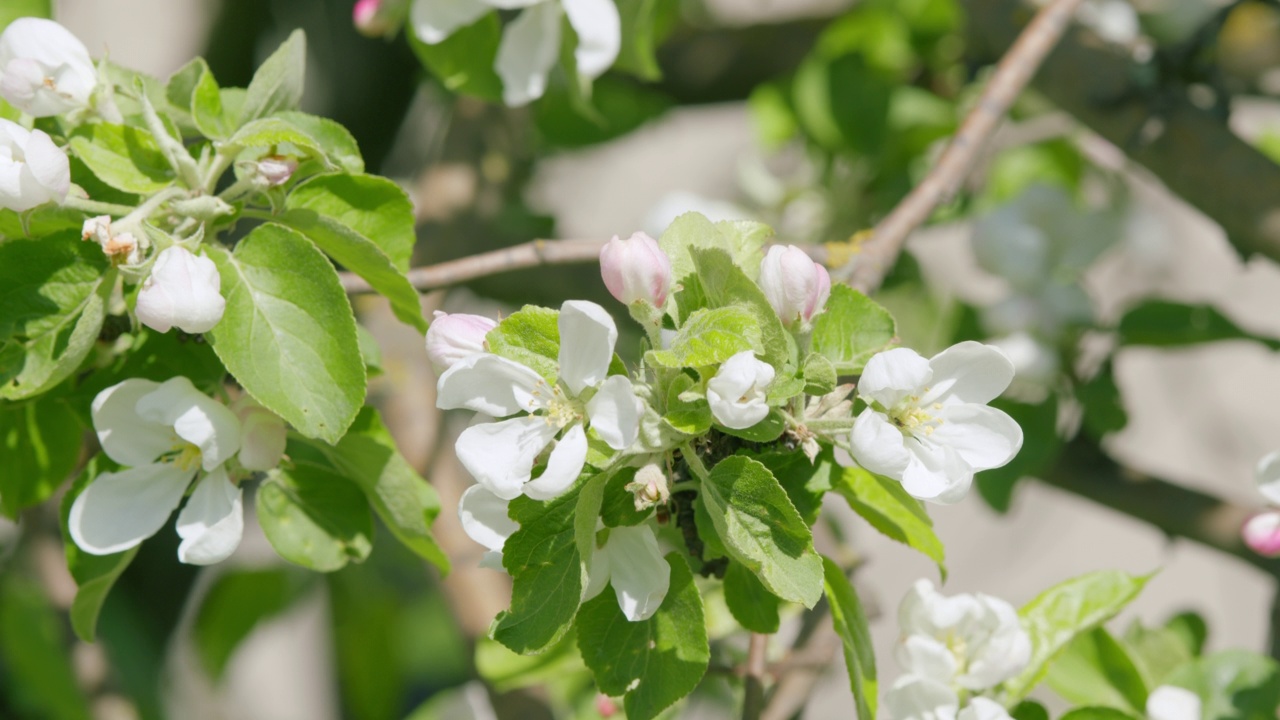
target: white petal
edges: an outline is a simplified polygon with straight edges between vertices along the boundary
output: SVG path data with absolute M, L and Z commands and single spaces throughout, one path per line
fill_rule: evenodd
M 444 409 L 469 409 L 496 417 L 505 417 L 522 411 L 529 412 L 546 405 L 537 393 L 549 394 L 547 383 L 538 373 L 519 363 L 492 354 L 475 354 L 458 361 L 439 377 L 437 391 L 437 407 Z
M 559 364 L 559 376 L 574 396 L 581 393 L 583 389 L 600 385 L 607 376 L 618 334 L 615 323 L 610 315 L 600 305 L 586 301 L 566 301 L 561 308 L 558 321 L 560 337 Z
M 557 59 L 561 36 L 559 3 L 545 2 L 533 6 L 524 11 L 505 28 L 495 62 L 495 69 L 503 82 L 504 103 L 512 107 L 522 106 L 542 96 L 546 88 L 547 76 Z
M 52 201 L 59 202 L 65 199 L 70 187 L 70 170 L 68 158 L 64 151 L 57 147 L 49 136 L 41 130 L 36 129 L 31 132 L 30 138 L 25 148 L 25 163 L 27 171 L 38 186 L 39 193 L 43 196 L 42 202 Z
M 859 465 L 874 473 L 899 480 L 911 461 L 911 456 L 904 443 L 904 436 L 899 430 L 886 420 L 884 415 L 870 408 L 865 408 L 856 419 L 850 437 L 852 455 Z
M 945 406 L 938 416 L 944 421 L 935 428 L 930 438 L 933 442 L 947 445 L 958 453 L 963 460 L 975 470 L 984 470 L 1003 466 L 1013 459 L 1021 447 L 1023 440 L 1023 430 L 1010 416 L 1000 410 L 983 405 L 971 404 L 955 404 Z
M 921 399 L 922 404 L 954 398 L 967 403 L 985 404 L 997 397 L 1008 387 L 1015 374 L 1014 365 L 1002 351 L 995 347 L 972 341 L 965 341 L 946 349 L 928 361 L 932 371 L 932 383 L 927 399 Z
M 892 720 L 955 720 L 959 705 L 959 698 L 947 685 L 914 675 L 907 674 L 899 677 L 885 695 L 884 704 Z
M 518 497 L 529 479 L 536 458 L 555 436 L 559 428 L 538 416 L 523 416 L 499 422 L 475 425 L 466 429 L 459 437 L 456 444 L 456 452 L 460 461 L 477 481 L 499 497 L 508 500 Z
M 520 527 L 515 521 L 511 520 L 508 513 L 509 501 L 498 497 L 481 485 L 473 485 L 464 492 L 459 501 L 458 512 L 463 529 L 470 538 L 490 550 L 500 553 L 506 540 Z
M 212 471 L 240 450 L 240 422 L 229 408 L 197 390 L 187 378 L 179 376 L 169 380 L 137 401 L 137 414 L 149 422 L 172 426 L 177 436 L 201 449 L 203 467 L 207 471 Z
M 974 697 L 964 709 L 957 715 L 957 720 L 1012 720 L 1010 716 L 1002 704 L 984 697 Z
M 197 256 L 180 246 L 175 245 L 165 249 L 157 257 L 149 275 L 137 295 L 135 312 L 140 322 L 159 332 L 167 332 L 175 326 L 186 332 L 195 334 L 209 331 L 219 323 L 225 310 L 225 300 L 220 293 L 220 276 L 214 262 L 203 255 Z
M 1275 451 L 1260 459 L 1256 468 L 1256 480 L 1259 492 L 1269 501 L 1274 504 L 1280 505 L 1280 451 Z
M 158 388 L 160 383 L 136 378 L 127 380 L 103 390 L 95 397 L 91 408 L 92 420 L 100 443 L 107 456 L 121 465 L 138 466 L 152 463 L 162 454 L 175 448 L 181 441 L 170 425 L 143 419 L 137 412 L 138 401 Z
M 620 16 L 613 0 L 560 0 L 571 25 L 578 36 L 578 47 L 574 50 L 578 73 L 593 79 L 604 73 L 615 61 L 619 53 L 621 42 Z
M 647 524 L 634 527 L 619 527 L 611 529 L 604 551 L 609 555 L 610 579 L 621 610 L 628 619 L 634 622 L 648 619 L 657 611 L 668 591 L 670 579 L 670 567 L 663 557 L 652 529 Z
M 635 395 L 633 385 L 626 376 L 616 375 L 610 377 L 603 382 L 595 396 L 587 403 L 586 410 L 591 426 L 606 443 L 615 450 L 623 450 L 631 446 L 637 439 L 640 417 L 643 411 L 643 402 Z
M 945 684 L 951 684 L 958 668 L 956 657 L 948 647 L 933 637 L 921 634 L 906 636 L 895 648 L 895 653 L 898 664 L 907 672 Z
M 723 363 L 707 386 L 707 399 L 713 416 L 722 426 L 734 429 L 744 429 L 752 427 L 767 416 L 769 409 L 766 402 L 766 388 L 773 381 L 774 373 L 772 366 L 757 359 L 752 351 L 746 350 L 734 355 Z
M 68 527 L 73 540 L 82 550 L 97 555 L 117 553 L 133 547 L 156 533 L 177 507 L 196 471 L 185 471 L 167 463 L 143 465 L 119 472 L 101 474 L 75 499 L 68 517 Z
M 867 362 L 857 385 L 858 394 L 866 400 L 880 402 L 887 410 L 897 405 L 908 396 L 919 395 L 928 384 L 932 376 L 930 362 L 909 348 L 896 348 L 876 354 Z
M 588 445 L 582 424 L 574 424 L 564 434 L 553 449 L 548 459 L 547 466 L 539 477 L 524 484 L 524 495 L 536 500 L 549 500 L 560 496 L 571 486 L 581 473 L 585 463 Z
M 593 550 L 588 572 L 587 584 L 583 591 L 582 601 L 584 602 L 598 596 L 608 585 L 611 575 L 610 556 L 602 549 L 597 547 Z
M 1146 705 L 1146 714 L 1150 720 L 1200 720 L 1202 700 L 1196 693 L 1184 688 L 1168 685 L 1163 685 L 1154 689 L 1149 696 Z
M 4 95 L 27 113 L 37 117 L 57 115 L 87 104 L 97 79 L 96 70 L 85 46 L 65 28 L 54 21 L 26 16 L 11 22 L 0 36 L 0 71 L 5 76 L 0 83 Z M 14 72 L 22 76 L 18 81 L 10 77 Z
M 180 561 L 188 564 L 207 565 L 220 562 L 230 556 L 239 545 L 244 528 L 242 489 L 231 483 L 224 468 L 218 468 L 201 479 L 177 519 L 176 531 L 182 539 L 178 552 Z
M 435 44 L 441 42 L 458 29 L 473 23 L 486 13 L 494 9 L 491 5 L 479 0 L 415 0 L 410 10 L 410 24 L 419 39 L 428 44 Z
M 973 471 L 954 450 L 947 446 L 908 437 L 904 443 L 911 454 L 911 460 L 902 476 L 903 485 L 909 494 L 919 499 L 941 504 L 952 504 L 961 500 L 967 493 L 973 481 Z
M 287 427 L 283 419 L 261 406 L 253 406 L 241 414 L 242 430 L 238 460 L 244 469 L 256 471 L 266 471 L 275 468 L 279 463 L 285 451 L 287 443 Z

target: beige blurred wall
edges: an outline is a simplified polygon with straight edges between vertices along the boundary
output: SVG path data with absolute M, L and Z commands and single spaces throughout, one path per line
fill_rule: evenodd
M 105 54 L 118 64 L 146 72 L 163 79 L 183 65 L 202 49 L 208 29 L 220 4 L 219 0 L 55 0 L 55 17 L 79 37 L 95 57 Z

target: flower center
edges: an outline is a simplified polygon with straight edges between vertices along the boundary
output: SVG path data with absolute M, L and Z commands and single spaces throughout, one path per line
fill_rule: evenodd
M 160 460 L 171 463 L 180 469 L 186 471 L 190 471 L 199 467 L 202 461 L 202 453 L 198 446 L 190 443 L 183 442 L 176 445 L 172 449 L 161 456 Z
M 957 663 L 957 674 L 962 674 L 966 672 L 968 663 L 967 652 L 967 642 L 966 638 L 951 630 L 944 639 L 944 643 L 947 648 L 955 658 Z
M 581 409 L 576 402 L 568 398 L 561 387 L 557 386 L 552 389 L 547 405 L 546 422 L 562 428 L 582 420 L 582 414 Z
M 943 420 L 937 417 L 931 412 L 942 409 L 941 403 L 935 403 L 927 409 L 918 406 L 919 397 L 913 395 L 888 412 L 888 416 L 895 426 L 904 432 L 915 435 L 920 434 L 927 436 L 932 434 L 937 426 L 942 424 Z

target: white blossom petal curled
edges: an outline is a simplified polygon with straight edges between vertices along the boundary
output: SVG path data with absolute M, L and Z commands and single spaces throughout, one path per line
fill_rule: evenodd
M 959 701 L 958 694 L 945 684 L 909 673 L 898 678 L 885 695 L 884 704 L 892 720 L 956 720 Z
M 722 426 L 733 429 L 748 429 L 763 420 L 769 413 L 766 397 L 767 388 L 773 381 L 775 372 L 772 366 L 755 358 L 753 351 L 745 350 L 734 355 L 724 362 L 707 386 L 707 399 L 713 416 Z
M 178 437 L 199 448 L 204 470 L 212 471 L 240 450 L 240 422 L 230 409 L 197 390 L 188 378 L 178 376 L 165 382 L 138 400 L 136 407 L 137 417 L 152 423 L 172 427 Z
M 1148 720 L 1200 720 L 1202 716 L 1202 700 L 1196 693 L 1181 687 L 1166 685 L 1161 685 L 1154 689 L 1148 697 L 1145 709 Z
M 459 460 L 479 483 L 500 498 L 510 500 L 521 495 L 531 475 L 533 466 L 539 454 L 552 442 L 559 430 L 556 425 L 539 416 L 522 416 L 499 422 L 475 425 L 464 430 L 458 438 L 455 448 Z
M 964 341 L 942 351 L 928 361 L 932 374 L 932 385 L 922 402 L 945 402 L 952 397 L 969 404 L 986 404 L 1000 395 L 1010 384 L 1015 374 L 1014 365 L 1002 351 L 995 347 L 972 341 Z
M 190 482 L 196 473 L 196 468 L 184 469 L 172 463 L 145 464 L 118 472 L 103 473 L 88 485 L 73 503 L 68 519 L 68 529 L 77 546 L 93 555 L 107 555 L 130 549 L 156 533 L 165 523 L 181 501 Z
M 197 256 L 177 245 L 164 249 L 157 257 L 150 273 L 137 296 L 136 313 L 140 322 L 159 332 L 167 332 L 175 326 L 188 333 L 204 333 L 214 328 L 221 320 L 225 307 L 225 300 L 220 293 L 220 276 L 214 262 L 203 255 Z
M 70 186 L 70 170 L 68 158 L 46 133 L 38 129 L 29 131 L 16 123 L 0 118 L 0 207 L 22 212 L 49 202 L 61 203 L 67 196 Z
M 419 39 L 428 44 L 436 44 L 441 42 L 457 30 L 473 23 L 494 7 L 482 0 L 415 0 L 410 11 L 410 24 Z
M 1021 427 L 1006 413 L 987 406 L 968 403 L 945 406 L 938 415 L 943 420 L 935 429 L 930 439 L 953 450 L 974 470 L 979 471 L 1004 466 L 1015 456 L 1021 447 L 1023 439 Z
M 177 519 L 176 530 L 182 541 L 178 549 L 178 555 L 181 562 L 198 565 L 216 564 L 229 557 L 240 544 L 244 526 L 242 490 L 230 481 L 224 468 L 217 468 L 200 480 Z
M 83 43 L 64 27 L 54 21 L 36 17 L 22 17 L 11 22 L 0 35 L 0 96 L 24 112 L 35 117 L 45 117 L 61 114 L 88 105 L 97 80 L 96 68 Z
M 1274 451 L 1260 459 L 1256 467 L 1255 473 L 1258 491 L 1270 502 L 1276 505 L 1280 505 L 1280 451 Z
M 550 455 L 545 469 L 539 477 L 526 483 L 523 487 L 524 494 L 535 500 L 550 500 L 560 496 L 571 487 L 581 473 L 584 466 L 588 448 L 585 432 L 581 424 L 573 424 L 557 442 Z
M 957 716 L 957 720 L 1012 720 L 1004 706 L 993 700 L 983 697 L 974 697 L 969 703 Z
M 614 450 L 623 450 L 633 445 L 638 436 L 640 418 L 643 413 L 643 403 L 635 394 L 633 385 L 628 378 L 622 375 L 608 377 L 600 386 L 597 392 L 587 404 L 586 409 L 592 427 L 601 438 Z
M 161 384 L 137 378 L 123 381 L 100 392 L 91 404 L 91 415 L 98 439 L 105 454 L 115 462 L 125 466 L 139 466 L 151 463 L 181 440 L 170 425 L 151 421 L 139 416 L 137 406 L 140 399 L 156 390 Z
M 611 529 L 605 549 L 610 556 L 609 575 L 619 606 L 625 616 L 632 622 L 646 620 L 658 610 L 669 589 L 670 567 L 662 555 L 652 528 L 646 524 L 634 527 L 619 527 Z
M 593 302 L 571 300 L 562 304 L 558 320 L 560 338 L 559 361 L 559 377 L 573 395 L 579 394 L 587 387 L 598 387 L 607 377 L 618 335 L 613 319 L 604 308 Z
M 877 402 L 887 408 L 899 405 L 914 392 L 928 385 L 932 377 L 932 368 L 927 360 L 909 348 L 895 348 L 876 354 L 867 362 L 857 385 L 858 394 L 866 400 Z
M 561 36 L 561 8 L 557 2 L 543 2 L 528 8 L 505 28 L 495 62 L 495 70 L 503 82 L 503 96 L 505 104 L 511 107 L 521 107 L 544 95 L 548 76 L 557 59 Z
M 480 566 L 503 571 L 501 557 L 505 542 L 520 526 L 508 516 L 509 501 L 500 498 L 481 485 L 473 485 L 464 492 L 459 501 L 458 508 L 459 518 L 465 533 L 472 539 L 488 550 Z
M 545 405 L 546 399 L 538 393 L 549 391 L 546 381 L 538 373 L 519 363 L 491 354 L 473 354 L 457 362 L 440 376 L 437 386 L 437 406 L 441 409 L 468 409 L 495 417 L 505 417 L 521 412 L 530 412 Z
M 578 38 L 578 44 L 575 50 L 575 59 L 578 72 L 583 76 L 594 79 L 609 69 L 617 58 L 621 45 L 621 26 L 619 12 L 613 0 L 561 0 L 564 11 Z
M 851 446 L 859 464 L 873 473 L 891 477 L 901 477 L 913 460 L 912 453 L 906 449 L 904 435 L 881 414 L 870 408 L 866 408 L 856 417 L 851 434 Z

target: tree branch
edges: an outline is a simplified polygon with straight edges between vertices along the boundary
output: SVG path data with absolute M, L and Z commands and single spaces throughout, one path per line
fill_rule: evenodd
M 766 670 L 766 658 L 769 635 L 753 632 L 750 636 L 747 663 L 744 677 L 745 683 L 743 714 L 743 720 L 759 720 L 764 707 L 764 677 Z
M 872 235 L 836 275 L 867 294 L 877 289 L 896 260 L 910 232 L 927 220 L 937 206 L 953 197 L 973 165 L 976 156 L 996 129 L 1008 110 L 1067 28 L 1081 0 L 1051 0 L 1017 37 L 1016 41 L 1000 61 L 973 109 L 968 114 L 932 170 L 875 228 Z M 974 18 L 974 25 L 982 21 Z

